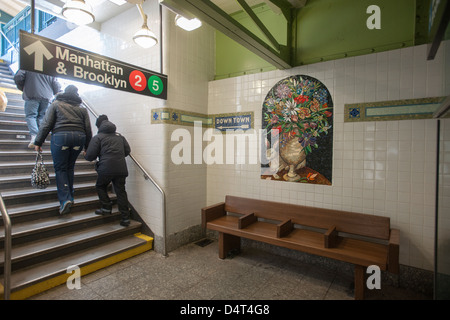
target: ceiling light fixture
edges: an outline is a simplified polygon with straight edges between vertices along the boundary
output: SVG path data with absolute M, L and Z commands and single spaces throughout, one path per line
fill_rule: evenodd
M 148 48 L 152 47 L 158 43 L 158 41 L 154 33 L 148 28 L 147 21 L 147 16 L 144 12 L 142 7 L 140 4 L 136 4 L 140 12 L 143 19 L 143 24 L 140 30 L 139 30 L 134 34 L 133 39 L 135 43 L 144 48 Z
M 119 6 L 121 6 L 126 3 L 128 2 L 125 0 L 108 0 L 111 2 Z
M 202 22 L 191 13 L 183 9 L 173 0 L 159 0 L 159 4 L 167 8 L 176 14 L 175 20 L 175 24 L 179 27 L 183 28 L 184 30 L 191 31 L 196 29 L 202 26 Z
M 63 7 L 61 14 L 70 21 L 74 23 L 79 25 L 83 25 L 91 23 L 95 21 L 95 17 L 92 12 L 92 7 L 83 0 L 69 0 Z
M 198 19 L 196 18 L 188 19 L 183 16 L 178 14 L 175 18 L 175 24 L 179 27 L 187 31 L 191 31 L 196 29 L 202 26 L 202 22 Z

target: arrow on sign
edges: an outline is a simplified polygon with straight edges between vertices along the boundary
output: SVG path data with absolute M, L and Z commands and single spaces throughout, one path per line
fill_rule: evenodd
M 222 130 L 223 129 L 249 129 L 250 127 L 250 125 L 239 125 L 237 126 L 219 126 L 215 128 Z
M 34 52 L 34 69 L 38 71 L 43 71 L 43 60 L 44 56 L 47 60 L 49 60 L 53 58 L 53 56 L 49 50 L 43 45 L 41 41 L 37 41 L 32 44 L 31 44 L 24 48 L 25 52 L 29 55 L 33 54 Z

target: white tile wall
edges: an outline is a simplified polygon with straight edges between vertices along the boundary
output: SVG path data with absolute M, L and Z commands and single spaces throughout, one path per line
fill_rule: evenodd
M 208 204 L 223 201 L 226 194 L 366 213 L 391 217 L 392 226 L 401 229 L 400 263 L 431 270 L 433 266 L 434 215 L 436 164 L 436 120 L 414 120 L 344 123 L 344 104 L 354 103 L 430 97 L 448 95 L 450 91 L 444 79 L 444 64 L 450 62 L 450 52 L 448 44 L 444 44 L 433 61 L 426 61 L 426 46 L 421 46 L 321 63 L 280 71 L 274 71 L 209 82 L 209 113 L 221 113 L 243 111 L 253 111 L 255 115 L 255 128 L 261 128 L 262 103 L 267 92 L 276 82 L 290 75 L 302 74 L 314 77 L 323 82 L 332 94 L 334 106 L 333 186 L 324 186 L 260 180 L 259 165 L 211 165 L 207 167 L 208 194 Z

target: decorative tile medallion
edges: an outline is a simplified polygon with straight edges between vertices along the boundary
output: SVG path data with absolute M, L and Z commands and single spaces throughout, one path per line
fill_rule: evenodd
M 360 118 L 360 108 L 353 108 L 349 110 L 349 117 L 354 118 Z

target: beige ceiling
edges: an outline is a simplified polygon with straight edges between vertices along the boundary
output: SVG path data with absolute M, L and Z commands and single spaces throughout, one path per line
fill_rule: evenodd
M 86 0 L 92 5 L 94 13 L 96 17 L 96 21 L 100 23 L 128 9 L 141 0 L 128 0 L 130 3 L 119 6 L 107 0 Z M 28 5 L 32 2 L 29 0 L 0 0 L 0 9 L 12 16 L 16 15 Z M 35 5 L 37 9 L 56 15 L 60 12 L 66 0 L 35 0 Z M 242 9 L 236 0 L 210 0 L 228 14 L 242 10 Z M 249 6 L 253 6 L 264 2 L 268 2 L 270 1 L 258 0 L 246 0 Z
M 88 0 L 89 4 L 93 7 L 93 11 L 97 22 L 101 23 L 120 13 L 134 6 L 134 4 L 129 3 L 119 6 L 108 0 Z M 35 0 L 35 5 L 36 9 L 61 17 L 60 13 L 66 1 L 67 0 Z M 0 9 L 13 16 L 14 16 L 31 3 L 31 0 L 0 0 Z
M 0 0 L 0 10 L 1 10 L 14 17 L 15 16 L 26 7 L 26 4 L 18 0 Z

